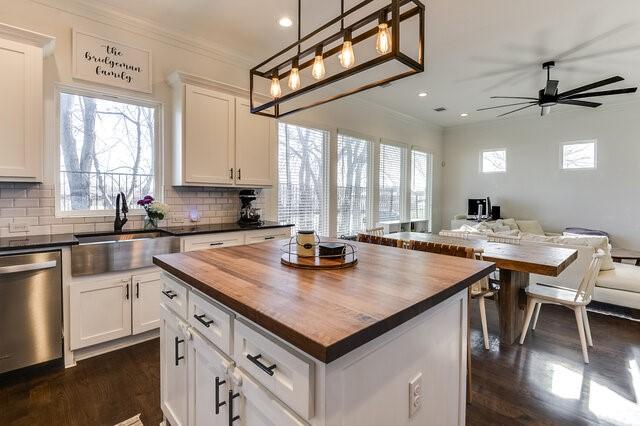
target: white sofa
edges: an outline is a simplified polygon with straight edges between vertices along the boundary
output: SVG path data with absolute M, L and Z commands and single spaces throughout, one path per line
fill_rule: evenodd
M 530 282 L 566 287 L 576 288 L 585 272 L 596 249 L 595 245 L 602 247 L 602 240 L 607 237 L 585 237 L 560 236 L 556 234 L 533 234 L 518 232 L 512 229 L 511 235 L 516 234 L 520 237 L 519 244 L 539 244 L 576 249 L 579 257 L 571 264 L 557 277 L 553 277 L 531 274 Z M 634 265 L 622 263 L 614 263 L 609 259 L 607 265 L 611 270 L 603 270 L 599 273 L 594 291 L 593 300 L 600 302 L 636 309 L 640 309 L 640 267 Z M 485 229 L 485 232 L 471 232 L 473 238 L 489 238 L 499 236 L 501 232 L 492 232 Z M 466 226 L 459 230 L 447 231 L 448 233 L 459 232 L 467 237 L 471 236 L 470 231 Z M 578 242 L 579 244 L 568 244 L 567 242 Z M 598 241 L 594 246 L 590 241 Z M 608 247 L 608 238 L 604 244 Z

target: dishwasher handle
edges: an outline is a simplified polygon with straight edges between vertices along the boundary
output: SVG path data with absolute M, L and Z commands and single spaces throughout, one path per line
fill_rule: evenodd
M 19 265 L 12 265 L 8 266 L 0 267 L 0 275 L 4 275 L 23 272 L 36 271 L 54 268 L 58 265 L 56 260 L 47 261 L 36 263 L 31 263 Z

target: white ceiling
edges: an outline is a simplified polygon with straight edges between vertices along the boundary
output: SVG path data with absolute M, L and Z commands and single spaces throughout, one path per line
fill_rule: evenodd
M 476 112 L 476 108 L 501 104 L 488 98 L 492 95 L 513 96 L 536 96 L 538 90 L 544 86 L 545 76 L 540 66 L 543 61 L 555 59 L 558 64 L 551 77 L 560 80 L 560 91 L 616 75 L 624 77 L 626 81 L 606 88 L 614 88 L 640 85 L 640 0 L 428 0 L 426 4 L 426 72 L 397 82 L 386 88 L 377 88 L 359 95 L 364 98 L 401 112 L 444 126 L 494 119 L 500 110 Z M 99 7 L 110 6 L 123 13 L 156 23 L 166 28 L 196 36 L 249 59 L 257 63 L 296 40 L 297 0 L 134 0 L 84 0 Z M 302 33 L 306 33 L 339 14 L 339 0 L 303 0 Z M 600 98 L 607 104 L 633 101 L 639 94 Z M 288 14 L 294 21 L 294 26 L 285 30 L 277 25 L 277 19 Z M 516 114 L 540 114 L 537 107 Z M 434 112 L 433 107 L 446 106 L 447 112 Z M 420 99 L 416 93 L 425 90 L 430 94 Z M 346 7 L 356 4 L 357 0 L 345 0 Z M 470 113 L 465 119 L 458 116 L 463 112 Z

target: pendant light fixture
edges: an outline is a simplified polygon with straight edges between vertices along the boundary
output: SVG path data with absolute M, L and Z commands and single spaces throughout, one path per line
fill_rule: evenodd
M 388 0 L 384 6 L 372 13 L 364 13 L 362 9 L 374 0 L 364 0 L 345 12 L 343 0 L 341 0 L 341 14 L 303 37 L 301 33 L 301 0 L 298 0 L 298 34 L 297 41 L 250 70 L 250 104 L 252 113 L 277 118 L 332 101 L 358 92 L 385 85 L 391 82 L 424 71 L 424 38 L 425 6 L 418 0 Z M 365 83 L 358 87 L 346 89 L 341 85 L 340 93 L 306 102 L 303 99 L 303 106 L 290 106 L 292 100 L 344 79 L 360 73 Z M 418 55 L 415 59 L 400 51 L 400 24 L 413 25 L 415 21 L 418 26 L 416 41 Z M 368 81 L 363 71 L 382 66 L 391 61 L 397 61 L 407 69 L 403 71 L 388 67 L 384 71 L 392 70 L 391 76 L 373 81 Z M 256 79 L 266 79 L 270 82 L 269 89 L 270 99 L 259 105 L 255 105 Z M 355 61 L 358 44 L 375 36 L 375 50 L 373 58 L 367 59 L 367 50 L 358 53 L 359 62 Z M 329 76 L 325 68 L 325 59 L 337 55 L 342 69 L 334 72 L 332 67 Z M 301 76 L 306 68 L 311 68 L 310 73 L 315 81 L 303 86 Z M 283 94 L 280 84 L 281 79 L 288 79 L 287 85 L 290 90 Z M 336 24 L 340 24 L 340 30 L 327 35 Z M 290 53 L 295 48 L 295 53 L 283 61 Z M 345 20 L 350 23 L 345 26 Z

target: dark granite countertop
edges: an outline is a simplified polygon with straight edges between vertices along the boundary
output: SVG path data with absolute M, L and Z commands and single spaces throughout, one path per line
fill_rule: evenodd
M 259 225 L 242 225 L 234 223 L 199 225 L 174 227 L 169 227 L 159 228 L 163 231 L 175 236 L 184 236 L 216 233 L 241 231 L 265 229 L 289 227 L 294 225 L 290 224 L 277 222 L 266 221 Z
M 52 235 L 38 235 L 22 236 L 6 237 L 0 238 L 0 251 L 6 251 L 26 249 L 50 248 L 64 246 L 77 245 L 78 241 L 73 234 L 54 234 Z

